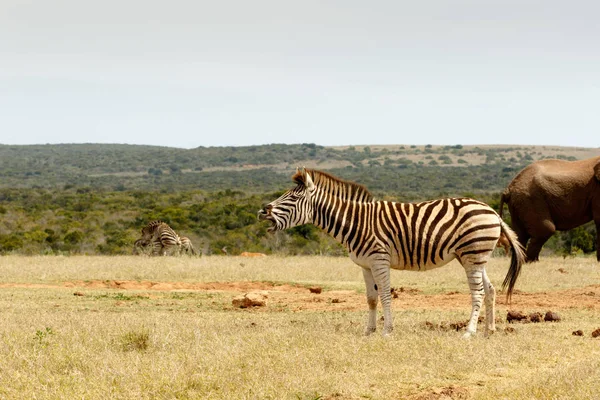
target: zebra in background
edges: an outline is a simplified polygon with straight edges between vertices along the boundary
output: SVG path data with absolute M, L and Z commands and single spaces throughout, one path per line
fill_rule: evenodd
M 486 335 L 495 331 L 495 290 L 486 273 L 485 266 L 492 253 L 501 234 L 507 237 L 513 249 L 510 267 L 503 283 L 503 287 L 508 286 L 507 297 L 511 296 L 525 258 L 523 249 L 517 241 L 515 233 L 507 226 L 493 209 L 484 203 L 469 198 L 454 198 L 433 200 L 419 203 L 398 203 L 387 201 L 374 201 L 372 196 L 364 186 L 342 180 L 321 171 L 301 169 L 291 178 L 298 184 L 258 212 L 259 219 L 270 221 L 269 231 L 283 230 L 299 225 L 311 223 L 321 228 L 346 247 L 352 260 L 362 268 L 366 291 L 369 313 L 365 334 L 370 334 L 376 331 L 376 312 L 378 297 L 382 304 L 384 319 L 383 335 L 388 336 L 393 330 L 391 307 L 390 268 L 415 271 L 423 271 L 441 267 L 456 258 L 465 269 L 471 294 L 472 308 L 465 338 L 475 335 L 480 311 L 484 297 L 486 309 Z
M 150 246 L 150 242 L 147 240 L 141 239 L 137 239 L 134 243 L 132 254 L 134 255 L 147 254 L 149 253 Z
M 175 247 L 178 254 L 182 245 L 179 235 L 166 223 L 160 220 L 156 220 L 148 223 L 142 230 L 142 237 L 140 240 L 148 242 L 152 250 L 152 255 L 166 255 L 167 252 L 171 253 Z
M 196 255 L 198 254 L 189 238 L 185 236 L 180 236 L 181 246 L 181 252 L 190 255 Z

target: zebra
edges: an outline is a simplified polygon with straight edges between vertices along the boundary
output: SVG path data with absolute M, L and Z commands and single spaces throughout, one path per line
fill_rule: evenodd
M 150 245 L 152 249 L 152 255 L 166 255 L 171 248 L 176 247 L 177 249 L 177 253 L 179 253 L 182 244 L 179 235 L 166 223 L 160 220 L 156 220 L 148 223 L 142 230 L 142 236 L 141 240 L 147 241 Z
M 137 239 L 134 243 L 132 254 L 134 255 L 147 254 L 150 243 L 150 241 L 143 239 Z
M 181 252 L 184 253 L 193 255 L 197 255 L 198 254 L 193 246 L 193 245 L 191 241 L 188 237 L 184 236 L 180 236 L 181 246 Z
M 390 268 L 414 271 L 423 271 L 441 267 L 456 258 L 465 269 L 471 294 L 472 311 L 464 338 L 469 338 L 476 333 L 479 314 L 484 297 L 486 310 L 486 335 L 495 332 L 495 290 L 486 273 L 485 265 L 492 253 L 501 234 L 507 237 L 513 249 L 510 267 L 503 283 L 503 289 L 508 285 L 507 300 L 511 296 L 525 258 L 524 250 L 517 240 L 516 235 L 487 204 L 468 198 L 452 198 L 432 200 L 418 203 L 401 203 L 386 201 L 375 201 L 370 193 L 364 186 L 340 179 L 322 171 L 302 168 L 292 178 L 297 185 L 258 212 L 259 220 L 271 221 L 268 231 L 273 232 L 308 223 L 318 226 L 346 247 L 353 262 L 362 267 L 369 313 L 365 330 L 366 336 L 376 331 L 377 301 L 381 300 L 384 319 L 383 335 L 388 336 L 394 331 L 391 310 Z

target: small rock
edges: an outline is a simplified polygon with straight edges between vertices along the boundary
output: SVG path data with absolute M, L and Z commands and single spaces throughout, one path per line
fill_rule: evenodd
M 560 321 L 561 319 L 561 318 L 558 313 L 550 311 L 547 311 L 543 319 L 548 322 Z
M 519 311 L 509 310 L 507 314 L 507 318 L 506 318 L 509 323 L 511 323 L 514 321 L 519 321 L 526 320 L 527 316 L 523 313 Z
M 458 321 L 449 324 L 450 329 L 457 331 L 459 331 L 468 326 L 468 322 L 470 321 Z
M 322 293 L 322 288 L 317 286 L 313 286 L 315 287 L 309 287 L 310 294 L 311 293 L 318 294 Z
M 600 328 L 597 329 L 592 332 L 592 337 L 595 338 L 600 336 Z
M 252 292 L 237 296 L 232 300 L 232 306 L 242 308 L 257 307 L 261 307 L 266 306 L 268 296 L 268 292 L 264 291 L 259 291 L 257 292 Z
M 577 331 L 573 331 L 572 334 L 574 336 L 583 336 L 584 334 L 582 330 L 575 330 Z
M 530 313 L 528 317 L 531 322 L 538 323 L 543 321 L 544 319 L 543 315 L 542 314 L 538 312 Z

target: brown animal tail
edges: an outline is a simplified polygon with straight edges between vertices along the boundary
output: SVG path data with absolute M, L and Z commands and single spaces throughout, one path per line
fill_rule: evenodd
M 526 257 L 524 248 L 518 241 L 516 233 L 505 223 L 500 219 L 501 228 L 502 234 L 504 234 L 508 240 L 513 250 L 512 253 L 510 266 L 502 286 L 503 291 L 508 285 L 507 296 L 507 302 L 510 303 L 511 298 L 517 279 L 520 274 L 522 265 L 525 263 Z

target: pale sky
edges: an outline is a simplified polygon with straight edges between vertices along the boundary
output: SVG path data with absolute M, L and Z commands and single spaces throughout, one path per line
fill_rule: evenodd
M 190 148 L 201 146 L 236 146 L 275 143 L 315 143 L 321 145 L 400 144 L 534 144 L 600 147 L 600 2 L 593 0 L 392 1 L 314 0 L 291 1 L 115 0 L 4 0 L 0 2 L 0 144 L 87 143 L 128 143 Z

